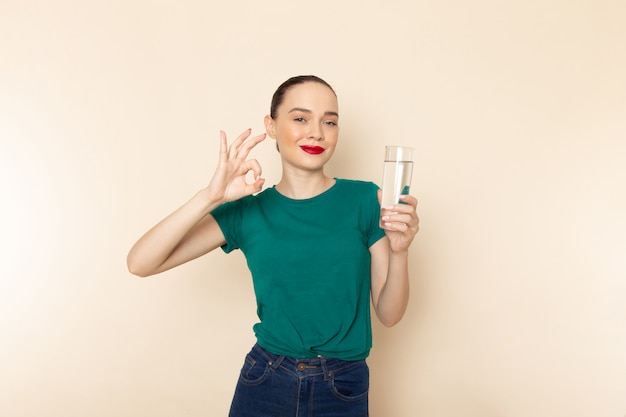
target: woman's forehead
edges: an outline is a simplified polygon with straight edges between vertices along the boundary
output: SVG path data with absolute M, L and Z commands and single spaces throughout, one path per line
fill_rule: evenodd
M 287 91 L 285 95 L 281 108 L 289 108 L 296 107 L 307 108 L 312 107 L 310 110 L 332 111 L 337 112 L 338 104 L 336 95 L 331 89 L 321 83 L 311 82 L 307 82 L 293 86 Z

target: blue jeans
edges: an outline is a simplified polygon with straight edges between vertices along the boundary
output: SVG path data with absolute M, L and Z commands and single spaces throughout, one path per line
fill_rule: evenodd
M 364 360 L 346 361 L 322 357 L 310 359 L 299 359 L 272 354 L 256 344 L 246 356 L 240 375 L 228 417 L 368 417 L 369 368 Z

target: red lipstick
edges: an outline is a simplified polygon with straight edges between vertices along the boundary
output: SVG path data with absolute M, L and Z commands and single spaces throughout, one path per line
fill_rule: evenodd
M 316 155 L 319 154 L 323 153 L 325 150 L 324 148 L 319 146 L 314 146 L 304 145 L 299 147 L 307 153 Z

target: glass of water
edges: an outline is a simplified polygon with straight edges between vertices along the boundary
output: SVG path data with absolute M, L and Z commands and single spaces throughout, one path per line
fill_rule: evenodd
M 409 194 L 411 182 L 413 163 L 413 148 L 398 146 L 385 146 L 385 156 L 383 176 L 382 194 L 381 207 L 387 207 L 393 204 L 401 203 L 399 196 Z

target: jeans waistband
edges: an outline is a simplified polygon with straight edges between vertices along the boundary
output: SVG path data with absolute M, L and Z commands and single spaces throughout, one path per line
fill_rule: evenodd
M 323 374 L 326 379 L 330 378 L 337 372 L 359 363 L 364 362 L 364 360 L 348 361 L 322 356 L 311 358 L 298 358 L 282 355 L 278 355 L 268 351 L 256 343 L 252 349 L 266 359 L 271 370 L 275 371 L 281 367 L 287 370 L 302 376 L 311 376 Z

